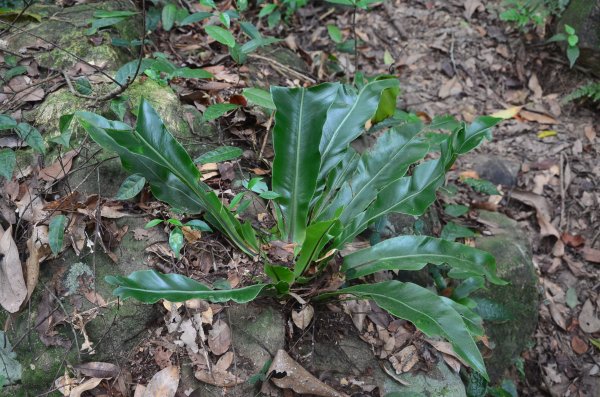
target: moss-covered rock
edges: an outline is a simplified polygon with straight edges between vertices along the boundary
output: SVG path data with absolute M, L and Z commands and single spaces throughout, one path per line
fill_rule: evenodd
M 98 35 L 103 38 L 100 44 L 91 43 L 90 36 L 84 35 L 84 31 L 89 25 L 89 21 L 93 19 L 94 12 L 98 10 L 134 10 L 133 3 L 122 0 L 112 0 L 110 1 L 82 4 L 67 8 L 52 5 L 34 4 L 28 11 L 42 16 L 42 20 L 33 22 L 21 23 L 14 33 L 6 39 L 6 46 L 10 51 L 19 52 L 23 49 L 34 48 L 41 48 L 46 50 L 36 51 L 34 55 L 40 66 L 51 69 L 61 71 L 69 68 L 79 62 L 77 58 L 73 57 L 70 53 L 100 68 L 110 70 L 116 68 L 131 58 L 131 54 L 122 48 L 111 45 L 111 37 L 120 37 L 130 40 L 141 37 L 141 25 L 140 16 L 133 16 L 125 23 L 121 23 L 113 26 L 114 32 L 112 36 L 105 32 Z M 58 48 L 47 43 L 57 44 Z M 42 37 L 45 41 L 38 39 Z
M 560 21 L 559 22 L 556 30 L 560 32 L 564 32 L 564 25 L 567 24 L 574 28 L 579 39 L 578 45 L 581 51 L 578 63 L 591 69 L 594 74 L 600 77 L 600 0 L 571 0 Z
M 515 221 L 499 213 L 480 211 L 480 218 L 495 235 L 477 237 L 475 246 L 494 255 L 496 259 L 498 276 L 509 282 L 507 286 L 488 285 L 486 290 L 475 293 L 474 298 L 479 304 L 477 310 L 486 320 L 486 333 L 494 346 L 490 355 L 486 357 L 486 365 L 492 382 L 500 381 L 508 369 L 526 348 L 537 326 L 539 295 L 535 270 L 532 261 L 531 249 L 527 237 Z
M 129 217 L 118 220 L 120 226 L 128 226 L 129 230 L 115 251 L 117 258 L 116 263 L 102 252 L 89 253 L 86 257 L 79 257 L 70 249 L 59 258 L 43 264 L 39 283 L 31 301 L 31 308 L 17 317 L 7 334 L 13 344 L 19 343 L 16 347 L 17 358 L 23 369 L 22 382 L 18 385 L 1 391 L 0 396 L 34 396 L 51 389 L 54 380 L 64 374 L 65 366 L 91 361 L 103 361 L 124 365 L 137 344 L 160 314 L 156 306 L 142 304 L 133 300 L 117 302 L 112 294 L 113 287 L 106 283 L 105 277 L 109 275 L 127 275 L 133 271 L 147 268 L 144 262 L 144 250 L 147 245 L 168 238 L 163 234 L 154 230 L 146 240 L 136 240 L 133 236 L 133 229 L 144 227 L 144 219 Z M 84 340 L 81 332 L 68 324 L 56 325 L 54 329 L 66 340 L 71 341 L 71 348 L 53 346 L 48 347 L 43 344 L 36 330 L 31 329 L 38 319 L 38 313 L 41 309 L 44 295 L 48 295 L 50 291 L 60 296 L 61 305 L 57 313 L 81 313 L 86 322 L 85 327 L 86 333 L 92 343 L 93 351 L 82 349 Z M 94 291 L 102 297 L 107 304 L 104 308 L 90 302 L 89 298 Z M 77 333 L 77 343 L 73 338 Z

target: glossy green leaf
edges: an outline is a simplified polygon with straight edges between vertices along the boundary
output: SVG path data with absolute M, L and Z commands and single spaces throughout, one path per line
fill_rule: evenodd
M 249 102 L 268 109 L 275 110 L 275 105 L 272 100 L 270 92 L 257 88 L 245 88 L 243 91 L 243 95 Z
M 46 150 L 46 144 L 44 140 L 39 131 L 28 123 L 21 122 L 17 126 L 15 130 L 21 139 L 25 141 L 31 147 L 39 153 L 44 154 Z
M 131 61 L 123 65 L 117 72 L 115 76 L 115 80 L 120 84 L 126 84 L 129 80 L 133 78 L 138 67 L 138 63 L 140 63 L 139 71 L 138 76 L 143 74 L 145 70 L 151 68 L 157 61 L 153 59 L 144 59 L 140 60 L 135 60 Z
M 409 215 L 420 216 L 436 200 L 436 190 L 444 183 L 445 177 L 444 161 L 440 159 L 424 162 L 416 167 L 411 176 L 404 177 L 390 184 L 380 192 L 372 205 L 363 213 L 356 216 L 351 223 L 347 224 L 343 234 L 337 241 L 337 245 L 350 241 L 367 227 L 373 221 L 389 213 L 403 213 Z
M 203 120 L 208 121 L 214 120 L 239 107 L 239 105 L 228 103 L 218 103 L 220 104 L 215 104 L 207 107 L 203 115 Z
M 379 191 L 395 181 L 403 177 L 409 166 L 426 155 L 429 147 L 427 143 L 417 138 L 422 127 L 421 123 L 407 123 L 399 127 L 392 129 L 379 137 L 373 149 L 364 153 L 357 164 L 355 172 L 351 179 L 343 185 L 332 201 L 319 217 L 320 220 L 331 219 L 338 208 L 344 208 L 339 220 L 344 224 L 348 224 L 367 208 L 376 198 Z
M 161 219 L 154 219 L 150 221 L 143 227 L 146 229 L 148 229 L 154 227 L 163 222 L 163 220 Z
M 227 161 L 234 160 L 238 158 L 243 154 L 243 150 L 241 148 L 230 146 L 222 146 L 201 155 L 195 159 L 194 158 L 194 163 L 204 164 L 211 163 L 217 163 Z
M 199 22 L 205 19 L 210 18 L 213 14 L 209 12 L 197 12 L 190 15 L 185 18 L 180 22 L 180 26 L 184 26 Z
M 264 5 L 259 13 L 259 18 L 261 18 L 269 15 L 274 11 L 276 10 L 277 6 L 276 4 L 271 3 L 269 4 Z
M 180 220 L 172 218 L 170 218 L 166 220 L 166 222 L 175 226 L 183 227 L 183 223 Z
M 212 232 L 212 230 L 208 224 L 201 220 L 195 219 L 197 220 L 192 220 L 185 223 L 185 226 L 191 227 L 192 229 L 209 232 Z
M 296 277 L 300 277 L 311 263 L 317 260 L 322 256 L 322 252 L 326 244 L 333 239 L 336 235 L 340 233 L 341 223 L 336 219 L 327 221 L 311 223 L 307 228 L 305 239 L 299 253 L 298 258 L 294 266 L 294 273 Z
M 123 96 L 119 96 L 119 97 L 112 99 L 109 106 L 113 114 L 121 121 L 125 120 L 124 119 L 127 108 L 127 97 Z
M 273 265 L 266 263 L 264 266 L 265 274 L 275 283 L 283 281 L 291 285 L 295 279 L 294 271 L 293 273 L 289 268 L 282 266 L 277 265 Z
M 473 276 L 475 277 L 470 277 L 464 280 L 453 290 L 452 297 L 453 299 L 460 300 L 468 297 L 472 293 L 476 291 L 485 287 L 485 278 L 478 276 Z
M 123 167 L 130 172 L 140 174 L 146 178 L 154 195 L 174 207 L 191 213 L 206 212 L 205 219 L 222 232 L 246 253 L 252 254 L 256 252 L 257 246 L 249 244 L 242 235 L 242 225 L 224 206 L 213 190 L 200 181 L 200 173 L 188 154 L 166 129 L 159 116 L 146 101 L 142 100 L 138 112 L 138 120 L 135 130 L 121 122 L 107 120 L 90 112 L 78 112 L 77 117 L 80 123 L 95 141 L 106 149 L 112 150 L 120 156 Z
M 218 303 L 232 301 L 239 303 L 246 303 L 254 300 L 265 287 L 265 283 L 242 288 L 226 290 L 214 290 L 190 278 L 177 274 L 163 274 L 150 270 L 142 270 L 131 273 L 128 277 L 116 276 L 106 276 L 106 281 L 110 284 L 117 287 L 113 293 L 121 298 L 133 298 L 146 303 L 154 303 L 161 299 L 165 299 L 174 302 L 180 302 L 196 298 Z
M 162 10 L 162 16 L 161 16 L 163 28 L 166 31 L 170 31 L 172 28 L 174 24 L 176 12 L 177 12 L 177 8 L 175 4 L 170 3 L 170 4 L 165 5 Z
M 319 146 L 321 157 L 321 165 L 319 175 L 319 180 L 325 180 L 330 171 L 334 168 L 343 157 L 348 145 L 362 133 L 366 122 L 371 119 L 376 112 L 382 93 L 385 89 L 398 86 L 398 81 L 394 79 L 384 79 L 366 84 L 358 94 L 351 92 L 345 87 L 340 87 L 334 102 L 328 109 L 327 116 Z
M 266 191 L 261 193 L 260 192 L 259 197 L 260 197 L 267 200 L 273 200 L 278 198 L 281 197 L 280 194 L 277 193 L 272 191 Z
M 463 205 L 459 205 L 451 204 L 446 206 L 445 205 L 444 212 L 448 215 L 454 217 L 459 217 L 466 214 L 469 211 L 469 207 Z
M 18 123 L 11 117 L 7 115 L 1 114 L 0 115 L 0 131 L 3 130 L 13 129 L 16 128 Z
M 115 199 L 120 200 L 128 200 L 134 197 L 141 192 L 147 180 L 142 176 L 138 174 L 134 174 L 127 177 L 123 182 L 119 188 L 116 194 Z
M 462 318 L 466 326 L 468 332 L 472 335 L 478 337 L 482 337 L 485 335 L 485 331 L 483 327 L 483 320 L 476 312 L 457 302 L 449 298 L 440 295 L 441 300 L 447 305 L 454 309 Z
M 67 225 L 68 219 L 65 215 L 58 215 L 53 217 L 50 221 L 49 225 L 48 238 L 49 245 L 53 254 L 56 255 L 61 252 L 63 246 L 64 236 L 64 232 Z
M 231 32 L 221 27 L 213 25 L 205 26 L 205 30 L 208 35 L 218 42 L 225 45 L 229 47 L 234 47 L 236 43 L 234 37 Z
M 344 294 L 351 294 L 360 299 L 372 299 L 383 309 L 395 316 L 412 322 L 416 327 L 429 337 L 442 337 L 450 342 L 458 356 L 473 368 L 487 378 L 487 374 L 482 357 L 460 314 L 447 304 L 436 294 L 424 288 L 411 283 L 404 283 L 397 281 L 388 281 L 380 283 L 360 285 L 341 289 L 321 296 L 326 297 Z
M 387 88 L 382 92 L 376 113 L 372 119 L 373 123 L 379 123 L 384 120 L 394 115 L 396 108 L 397 98 L 400 93 L 400 88 L 397 86 L 392 86 L 394 87 Z M 378 78 L 378 80 L 389 79 L 397 79 L 393 76 L 382 76 Z
M 357 251 L 346 256 L 342 266 L 342 271 L 346 273 L 347 279 L 354 279 L 383 270 L 419 270 L 429 263 L 437 265 L 447 264 L 452 268 L 468 273 L 474 276 L 485 276 L 490 282 L 500 285 L 507 284 L 495 275 L 496 265 L 494 257 L 488 253 L 481 250 L 445 240 L 426 236 L 399 236 L 381 242 L 371 247 Z
M 13 77 L 24 74 L 27 72 L 27 68 L 24 66 L 17 66 L 10 69 L 4 74 L 3 79 L 7 82 L 13 78 Z
M 184 238 L 183 233 L 180 227 L 176 227 L 169 233 L 169 245 L 171 249 L 174 253 L 176 258 L 180 258 L 180 251 L 184 244 Z
M 440 235 L 440 238 L 451 241 L 454 241 L 459 238 L 465 238 L 474 237 L 475 233 L 470 229 L 466 227 L 457 224 L 453 222 L 448 222 L 444 227 Z
M 13 172 L 16 165 L 16 156 L 12 149 L 0 149 L 0 175 L 8 180 L 12 179 Z
M 333 101 L 338 90 L 339 84 L 326 83 L 309 88 L 293 88 L 271 87 L 271 94 L 277 109 L 275 115 L 275 125 L 273 131 L 273 145 L 275 153 L 273 167 L 272 190 L 281 195 L 277 200 L 285 221 L 285 238 L 301 245 L 304 238 L 307 221 L 309 205 L 316 189 L 320 161 L 319 144 L 328 109 Z
M 569 61 L 570 67 L 572 68 L 575 64 L 580 55 L 580 51 L 579 47 L 573 46 L 569 46 L 567 49 L 567 57 Z
M 231 25 L 231 19 L 229 14 L 227 13 L 222 13 L 224 12 L 220 13 L 219 14 L 219 19 L 224 26 L 228 29 L 230 29 Z
M 327 30 L 330 37 L 334 43 L 339 43 L 343 42 L 343 36 L 341 31 L 337 26 L 332 24 L 328 24 L 327 26 Z
M 83 95 L 89 95 L 93 93 L 92 87 L 89 81 L 86 77 L 81 77 L 75 80 L 73 85 L 76 91 Z

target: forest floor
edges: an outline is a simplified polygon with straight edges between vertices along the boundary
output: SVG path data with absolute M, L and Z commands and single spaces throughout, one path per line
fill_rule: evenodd
M 500 1 L 453 0 L 392 0 L 356 14 L 356 31 L 360 41 L 357 60 L 352 52 L 339 52 L 328 35 L 326 25 L 336 24 L 346 40 L 352 36 L 352 11 L 333 10 L 330 5 L 317 2 L 298 11 L 288 22 L 270 30 L 262 23 L 257 23 L 262 34 L 284 39 L 281 44 L 297 54 L 308 66 L 291 70 L 289 66 L 274 63 L 261 55 L 250 57 L 249 66 L 234 66 L 223 47 L 215 43 L 209 47 L 203 32 L 185 28 L 153 32 L 153 49 L 170 55 L 176 63 L 199 67 L 210 65 L 219 82 L 174 81 L 172 85 L 184 101 L 204 111 L 208 104 L 229 99 L 252 81 L 260 81 L 262 86 L 277 85 L 289 86 L 344 79 L 356 74 L 355 65 L 366 75 L 391 74 L 399 78 L 402 91 L 399 100 L 399 108 L 415 113 L 425 120 L 437 115 L 449 114 L 470 123 L 476 116 L 503 112 L 511 115 L 494 130 L 493 141 L 484 143 L 476 152 L 460 159 L 447 178 L 460 188 L 452 203 L 501 212 L 516 220 L 528 232 L 540 286 L 539 320 L 531 348 L 523 353 L 523 373 L 513 370 L 520 394 L 528 396 L 549 395 L 589 396 L 590 390 L 598 391 L 597 378 L 600 368 L 598 330 L 591 331 L 585 324 L 597 322 L 593 307 L 600 306 L 600 150 L 599 110 L 590 106 L 562 102 L 563 98 L 590 77 L 582 70 L 569 68 L 566 58 L 555 45 L 546 45 L 536 33 L 522 33 L 499 19 Z M 255 174 L 268 174 L 273 152 L 265 136 L 271 123 L 261 119 L 261 125 L 250 125 L 256 118 L 237 112 L 218 121 L 221 144 L 238 145 L 254 153 L 245 164 Z M 150 377 L 171 362 L 170 342 L 158 347 L 149 342 L 140 346 L 130 368 L 134 382 L 147 383 Z M 459 181 L 461 176 L 505 179 L 500 195 L 487 196 L 475 192 Z M 217 170 L 217 179 L 208 182 L 226 189 L 235 171 L 231 165 Z M 224 247 L 217 248 L 218 256 L 235 258 L 243 265 L 244 261 Z M 476 215 L 469 213 L 463 224 L 477 230 Z M 332 53 L 337 61 L 337 72 L 325 65 Z M 239 281 L 231 272 L 224 272 L 233 287 Z M 164 324 L 152 331 L 159 334 Z

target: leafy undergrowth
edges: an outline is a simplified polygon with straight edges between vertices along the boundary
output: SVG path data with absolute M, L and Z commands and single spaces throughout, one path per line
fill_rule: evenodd
M 170 69 L 161 75 L 150 66 L 142 78 L 173 85 L 182 100 L 198 109 L 220 132 L 215 148 L 227 145 L 243 148 L 222 160 L 198 160 L 204 181 L 240 213 L 236 218 L 268 231 L 277 224 L 261 197 L 269 198 L 268 186 L 274 153 L 267 137 L 274 124 L 269 111 L 246 105 L 256 103 L 265 107 L 265 98 L 247 91 L 251 80 L 266 85 L 294 86 L 350 78 L 358 68 L 367 75 L 390 73 L 399 76 L 402 89 L 400 107 L 416 113 L 427 124 L 436 115 L 449 113 L 471 123 L 477 114 L 496 114 L 507 119 L 493 145 L 482 147 L 480 154 L 501 156 L 501 162 L 518 168 L 502 181 L 490 170 L 482 170 L 474 156 L 459 160 L 449 175 L 449 185 L 432 208 L 433 222 L 414 221 L 412 228 L 418 234 L 423 232 L 468 242 L 481 227 L 474 209 L 480 208 L 507 213 L 529 229 L 547 305 L 540 307 L 541 318 L 535 346 L 523 355 L 524 366 L 513 368 L 513 378 L 525 396 L 549 390 L 553 395 L 588 393 L 599 368 L 593 357 L 597 340 L 595 305 L 597 298 L 594 281 L 598 278 L 598 195 L 598 141 L 593 112 L 560 104 L 560 99 L 571 90 L 575 76 L 559 65 L 549 62 L 555 54 L 524 47 L 517 35 L 497 19 L 496 2 L 487 10 L 476 2 L 418 1 L 378 5 L 369 12 L 356 13 L 360 59 L 355 65 L 353 53 L 352 10 L 332 10 L 321 3 L 301 9 L 285 23 L 268 28 L 267 13 L 258 27 L 262 37 L 286 38 L 281 45 L 296 56 L 286 63 L 272 48 L 246 54 L 251 61 L 240 66 L 225 56 L 231 52 L 227 35 L 202 30 L 199 26 L 173 22 L 173 29 L 157 28 L 151 37 L 157 49 L 179 65 L 202 66 L 214 76 L 211 81 L 197 80 L 162 63 L 157 67 Z M 93 240 L 112 256 L 125 231 L 113 221 L 130 213 L 168 221 L 156 227 L 174 236 L 147 247 L 149 265 L 165 273 L 182 273 L 222 291 L 265 280 L 261 262 L 240 253 L 219 233 L 210 233 L 189 218 L 154 200 L 145 188 L 135 201 L 123 202 L 105 198 L 58 194 L 52 184 L 85 165 L 72 168 L 72 159 L 81 153 L 65 151 L 42 169 L 20 167 L 20 184 L 10 183 L 4 186 L 3 199 L 21 209 L 22 225 L 11 221 L 10 210 L 1 212 L 8 222 L 14 224 L 14 239 L 24 257 L 36 255 L 38 261 L 71 246 L 77 251 L 84 249 L 87 235 L 101 234 Z M 238 377 L 236 370 L 247 367 L 256 382 L 263 381 L 269 368 L 250 368 L 246 362 L 237 362 L 224 305 L 193 301 L 184 304 L 163 305 L 164 322 L 151 329 L 152 335 L 143 342 L 129 366 L 133 382 L 151 387 L 176 384 L 182 375 L 174 369 L 184 356 L 197 370 L 196 377 L 210 383 L 231 386 L 246 380 Z M 386 331 L 381 331 L 382 312 L 361 301 L 328 307 L 349 313 L 366 341 L 400 373 L 432 368 L 439 350 L 450 367 L 460 368 L 460 362 L 448 346 L 428 344 L 409 322 L 386 319 Z M 286 305 L 288 350 L 293 353 L 298 340 L 322 331 L 313 323 L 314 307 L 300 301 Z M 47 76 L 34 77 L 33 83 L 20 74 L 12 84 L 17 90 L 25 90 L 19 101 L 3 102 L 2 111 L 16 116 L 51 91 L 52 87 L 32 85 Z M 47 246 L 28 239 L 45 232 L 43 223 L 56 222 L 54 230 L 65 220 L 55 216 L 57 210 L 77 213 L 62 239 L 59 233 L 49 233 Z M 274 241 L 266 249 L 269 260 L 285 263 L 294 255 L 294 246 Z M 342 280 L 333 271 L 299 298 L 341 286 Z M 335 388 L 349 392 L 376 393 L 370 387 L 349 376 Z M 33 148 L 43 151 L 35 134 L 24 124 L 16 132 Z M 121 382 L 90 384 L 86 386 L 118 393 Z M 139 227 L 128 231 L 142 241 L 157 230 Z M 140 181 L 133 180 L 123 198 L 139 192 Z M 100 379 L 99 368 L 91 368 L 82 374 Z M 12 284 L 22 299 L 28 286 Z M 329 330 L 349 324 L 334 321 Z M 390 348 L 391 337 L 403 342 Z M 369 243 L 364 241 L 352 249 L 365 248 Z M 257 22 L 258 9 L 248 17 Z M 512 195 L 514 187 L 528 192 Z M 40 196 L 27 193 L 35 188 L 41 191 Z M 101 306 L 95 294 L 87 298 Z M 273 301 L 260 301 L 260 305 L 273 306 Z M 285 365 L 287 358 L 279 356 L 278 364 Z M 260 40 L 240 34 L 244 41 Z M 303 350 L 293 356 L 301 362 Z M 318 306 L 320 317 L 328 310 Z M 32 176 L 40 176 L 41 188 Z M 114 305 L 108 295 L 102 300 Z M 77 324 L 75 316 L 65 321 Z M 54 325 L 45 331 L 52 335 Z

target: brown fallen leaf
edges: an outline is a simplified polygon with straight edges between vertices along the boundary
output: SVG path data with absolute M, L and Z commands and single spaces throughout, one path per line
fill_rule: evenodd
M 410 345 L 402 349 L 400 352 L 399 352 L 390 357 L 389 360 L 397 374 L 401 374 L 409 371 L 418 363 L 419 359 L 418 353 L 416 348 L 414 345 Z
M 344 393 L 339 392 L 317 379 L 299 364 L 295 361 L 283 350 L 278 350 L 269 368 L 267 373 L 271 375 L 270 380 L 278 387 L 284 389 L 290 389 L 299 394 L 303 394 L 327 397 L 349 397 Z
M 297 327 L 303 330 L 310 324 L 314 315 L 314 309 L 310 304 L 305 306 L 299 311 L 293 310 L 291 314 L 292 320 Z
M 583 250 L 583 256 L 585 260 L 591 262 L 596 263 L 600 263 L 600 250 L 591 248 L 592 247 L 585 247 Z
M 224 354 L 229 348 L 231 344 L 231 331 L 228 325 L 225 321 L 221 320 L 217 320 L 213 325 L 211 330 L 209 331 L 208 340 L 208 344 L 210 349 L 212 353 L 218 356 Z
M 504 119 L 511 119 L 515 117 L 521 110 L 524 106 L 515 106 L 503 110 L 497 111 L 489 116 Z
M 230 367 L 233 361 L 234 357 L 234 356 L 233 352 L 229 351 L 219 358 L 213 369 L 217 371 L 224 372 Z
M 351 318 L 358 331 L 361 332 L 363 328 L 366 317 L 371 311 L 371 306 L 368 300 L 349 300 L 340 302 L 345 313 L 347 313 Z
M 107 379 L 112 378 L 116 378 L 119 374 L 120 370 L 118 366 L 114 364 L 110 363 L 102 362 L 88 362 L 73 366 L 75 369 L 80 371 L 84 375 L 90 377 Z
M 40 227 L 35 225 L 31 236 L 27 242 L 27 247 L 29 254 L 27 258 L 25 267 L 26 271 L 26 275 L 27 297 L 26 301 L 28 301 L 37 285 L 39 276 L 40 252 L 41 244 L 37 244 L 37 231 L 36 229 Z
M 536 122 L 540 124 L 559 124 L 559 121 L 553 117 L 547 114 L 529 111 L 525 110 L 521 110 L 518 115 L 523 119 L 529 121 Z
M 600 318 L 596 315 L 594 305 L 589 298 L 587 299 L 583 306 L 578 318 L 580 327 L 584 332 L 589 333 L 594 333 L 600 331 Z
M 543 95 L 543 91 L 536 74 L 534 72 L 528 82 L 528 88 L 533 92 L 535 100 L 536 99 L 541 99 Z
M 464 90 L 460 82 L 456 76 L 442 84 L 438 92 L 438 96 L 443 99 L 460 94 Z
M 12 236 L 12 224 L 5 232 L 0 225 L 0 305 L 9 312 L 13 313 L 17 312 L 28 295 L 28 290 L 25 281 L 17 247 Z
M 64 178 L 72 168 L 73 160 L 75 156 L 79 153 L 79 150 L 73 150 L 68 152 L 61 158 L 49 166 L 44 168 L 39 171 L 39 178 L 45 181 L 52 182 L 60 180 Z
M 97 378 L 92 378 L 87 380 L 81 384 L 73 388 L 72 389 L 69 395 L 69 397 L 80 397 L 83 392 L 91 390 L 98 386 L 103 379 Z
M 143 393 L 142 397 L 174 397 L 176 393 L 180 378 L 180 369 L 176 366 L 169 366 L 156 373 L 152 378 Z
M 213 368 L 212 372 L 205 370 L 200 370 L 195 372 L 194 376 L 200 381 L 220 387 L 232 387 L 245 382 L 245 380 L 229 372 L 225 371 L 218 371 Z
M 583 340 L 577 336 L 573 336 L 571 340 L 571 345 L 573 349 L 574 352 L 580 355 L 586 353 L 588 349 L 588 344 Z
M 564 253 L 564 244 L 560 238 L 561 236 L 558 230 L 551 222 L 551 212 L 550 207 L 546 199 L 542 196 L 530 192 L 515 190 L 511 194 L 511 198 L 515 199 L 523 203 L 532 207 L 536 210 L 536 216 L 540 230 L 541 237 L 548 237 L 550 236 L 556 238 L 556 242 L 553 250 L 554 256 L 562 256 Z

